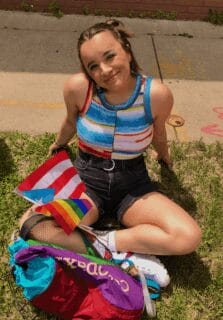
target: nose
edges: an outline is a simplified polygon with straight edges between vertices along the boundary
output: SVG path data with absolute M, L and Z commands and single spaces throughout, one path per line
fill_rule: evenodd
M 111 72 L 112 68 L 109 64 L 105 63 L 101 63 L 100 66 L 101 71 L 103 75 L 109 74 Z

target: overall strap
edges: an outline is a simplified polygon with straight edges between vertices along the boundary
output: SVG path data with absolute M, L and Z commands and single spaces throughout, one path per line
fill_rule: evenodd
M 153 78 L 151 77 L 147 77 L 145 81 L 144 96 L 144 106 L 146 119 L 149 124 L 151 124 L 153 123 L 153 119 L 151 111 L 150 96 L 151 83 Z

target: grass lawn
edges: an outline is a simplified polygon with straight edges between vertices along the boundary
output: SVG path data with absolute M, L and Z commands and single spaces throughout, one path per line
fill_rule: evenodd
M 207 145 L 200 141 L 188 143 L 171 143 L 171 151 L 174 162 L 173 170 L 169 171 L 148 157 L 148 169 L 152 177 L 159 185 L 163 192 L 191 213 L 199 223 L 203 231 L 203 240 L 197 252 L 186 256 L 168 257 L 161 258 L 168 269 L 172 280 L 170 286 L 163 291 L 161 299 L 156 302 L 158 320 L 218 320 L 223 319 L 223 239 L 223 144 L 218 143 Z M 18 309 L 25 303 L 11 281 L 9 275 L 7 245 L 12 232 L 16 227 L 19 218 L 24 210 L 28 207 L 29 203 L 15 194 L 13 190 L 26 176 L 46 159 L 48 147 L 54 138 L 54 134 L 46 134 L 35 137 L 18 133 L 0 133 L 0 255 L 1 259 L 0 270 L 0 320 L 12 319 L 16 320 L 25 319 L 55 319 L 33 309 L 27 304 L 20 313 Z M 148 319 L 145 314 L 143 320 Z

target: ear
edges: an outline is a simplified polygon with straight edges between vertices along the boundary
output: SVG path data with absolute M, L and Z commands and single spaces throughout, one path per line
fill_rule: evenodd
M 130 62 L 131 64 L 132 58 L 132 56 L 130 52 L 126 52 L 127 54 L 129 64 Z

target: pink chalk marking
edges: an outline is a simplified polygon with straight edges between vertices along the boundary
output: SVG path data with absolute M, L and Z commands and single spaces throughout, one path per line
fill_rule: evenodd
M 214 110 L 213 111 L 217 113 L 218 114 L 218 118 L 219 118 L 223 120 L 223 107 L 216 107 L 212 109 Z
M 223 137 L 223 129 L 219 128 L 219 125 L 217 124 L 209 124 L 208 126 L 201 128 L 201 131 L 207 134 L 214 135 L 214 136 Z M 223 107 L 214 107 L 212 110 L 216 113 L 218 114 L 218 118 L 222 120 L 223 120 Z
M 201 128 L 201 131 L 208 134 L 220 137 L 223 137 L 223 129 L 217 128 L 220 126 L 217 124 L 211 124 L 205 127 Z

